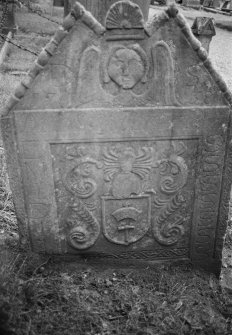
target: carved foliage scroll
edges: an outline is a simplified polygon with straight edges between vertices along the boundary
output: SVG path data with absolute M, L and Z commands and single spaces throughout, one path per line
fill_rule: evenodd
M 73 247 L 82 250 L 91 247 L 97 240 L 100 230 L 100 226 L 97 220 L 83 200 L 89 198 L 97 191 L 97 184 L 93 176 L 93 168 L 99 169 L 102 168 L 102 164 L 98 161 L 86 155 L 85 151 L 81 146 L 77 147 L 67 146 L 66 151 L 66 159 L 72 161 L 72 168 L 65 173 L 63 181 L 65 187 L 73 196 L 65 214 L 67 218 L 66 223 L 68 230 L 68 242 Z
M 157 214 L 155 216 L 153 227 L 153 233 L 155 237 L 160 244 L 167 245 L 175 244 L 184 233 L 184 224 L 185 218 L 182 214 L 177 214 L 179 207 L 180 209 L 185 201 L 185 199 L 182 194 L 182 190 L 187 181 L 188 169 L 184 160 L 181 156 L 185 150 L 183 143 L 180 149 L 176 148 L 173 142 L 170 149 L 170 157 L 167 159 L 163 159 L 158 162 L 157 165 L 159 172 L 160 178 L 158 195 L 155 196 L 154 201 L 154 205 L 157 210 Z

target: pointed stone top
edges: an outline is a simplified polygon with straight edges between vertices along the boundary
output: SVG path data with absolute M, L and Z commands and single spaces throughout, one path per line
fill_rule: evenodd
M 186 20 L 182 14 L 178 12 L 177 6 L 173 3 L 166 9 L 144 24 L 143 15 L 139 6 L 130 1 L 119 1 L 112 5 L 106 16 L 106 28 L 88 11 L 78 1 L 74 4 L 71 12 L 64 20 L 63 24 L 56 32 L 54 36 L 41 52 L 38 58 L 25 79 L 19 85 L 11 96 L 1 115 L 7 115 L 25 95 L 32 85 L 34 80 L 50 61 L 50 58 L 54 56 L 59 45 L 68 34 L 72 34 L 72 30 L 78 21 L 91 30 L 95 35 L 96 39 L 105 39 L 105 41 L 138 41 L 142 41 L 151 38 L 156 35 L 160 28 L 166 25 L 169 21 L 173 21 L 178 27 L 187 40 L 192 49 L 203 64 L 211 76 L 229 104 L 232 105 L 232 96 L 224 80 L 214 68 L 209 58 L 207 51 L 202 47 L 201 42 L 192 34 L 208 34 L 215 35 L 215 29 L 213 20 L 211 18 L 197 17 L 191 30 Z M 148 71 L 148 62 L 146 56 L 142 47 L 136 44 L 129 46 L 120 46 L 112 49 L 117 57 L 118 48 L 123 56 L 128 52 L 141 62 L 144 74 L 140 79 L 141 83 L 145 83 Z M 171 60 L 171 54 L 169 48 L 163 40 L 156 43 L 156 47 L 166 50 L 168 56 Z M 92 47 L 91 52 L 98 54 L 99 48 Z M 108 83 L 107 79 L 104 83 Z
M 205 17 L 196 17 L 192 27 L 192 30 L 195 35 L 200 35 L 215 36 L 216 34 L 214 19 L 213 18 Z

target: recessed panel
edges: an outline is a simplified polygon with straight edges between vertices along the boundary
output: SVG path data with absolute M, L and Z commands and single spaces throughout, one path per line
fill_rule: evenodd
M 71 143 L 55 143 L 50 145 L 53 164 L 54 179 L 59 225 L 66 238 L 67 249 L 68 253 L 99 252 L 108 256 L 125 258 L 125 251 L 128 251 L 128 258 L 157 258 L 160 252 L 161 258 L 189 257 L 189 252 L 191 236 L 191 226 L 194 207 L 195 181 L 198 165 L 198 138 L 178 140 L 144 140 L 98 141 Z

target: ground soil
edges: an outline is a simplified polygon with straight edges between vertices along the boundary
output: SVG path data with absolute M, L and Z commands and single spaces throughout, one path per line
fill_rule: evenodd
M 141 267 L 128 266 L 127 268 L 120 268 L 113 264 L 109 266 L 84 260 L 77 263 L 65 263 L 19 250 L 17 246 L 18 240 L 18 231 L 11 194 L 7 177 L 4 150 L 0 147 L 0 334 L 33 335 L 73 334 L 78 335 L 108 335 L 115 334 L 160 335 L 205 334 L 232 335 L 232 298 L 229 291 L 222 288 L 218 278 L 200 269 L 193 269 L 191 265 L 161 265 Z M 25 8 L 19 10 L 16 15 L 19 28 L 19 32 L 15 37 L 16 42 L 25 46 L 29 49 L 38 52 L 46 43 L 57 27 L 57 24 L 27 12 Z M 10 56 L 2 66 L 0 76 L 0 108 L 4 106 L 10 93 L 25 74 L 36 56 L 12 46 Z M 231 259 L 232 225 L 230 221 L 225 244 L 223 266 L 225 270 L 231 271 L 232 263 Z M 182 8 L 191 23 L 200 11 Z M 46 1 L 41 0 L 40 4 L 44 15 L 51 15 L 51 8 Z M 57 8 L 53 13 L 52 19 L 58 22 L 62 21 L 62 11 Z M 231 18 L 222 16 L 219 21 L 223 21 L 224 26 L 231 25 Z M 223 61 L 222 66 L 224 70 L 228 64 Z M 152 8 L 151 14 L 161 9 Z

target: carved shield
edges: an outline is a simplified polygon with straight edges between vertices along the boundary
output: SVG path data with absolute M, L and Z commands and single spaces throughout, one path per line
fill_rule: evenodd
M 150 195 L 144 195 L 142 196 L 136 196 L 125 199 L 116 199 L 113 197 L 102 197 L 102 215 L 103 231 L 106 238 L 110 241 L 114 243 L 124 245 L 128 245 L 137 241 L 143 237 L 149 229 L 151 222 L 151 199 Z

